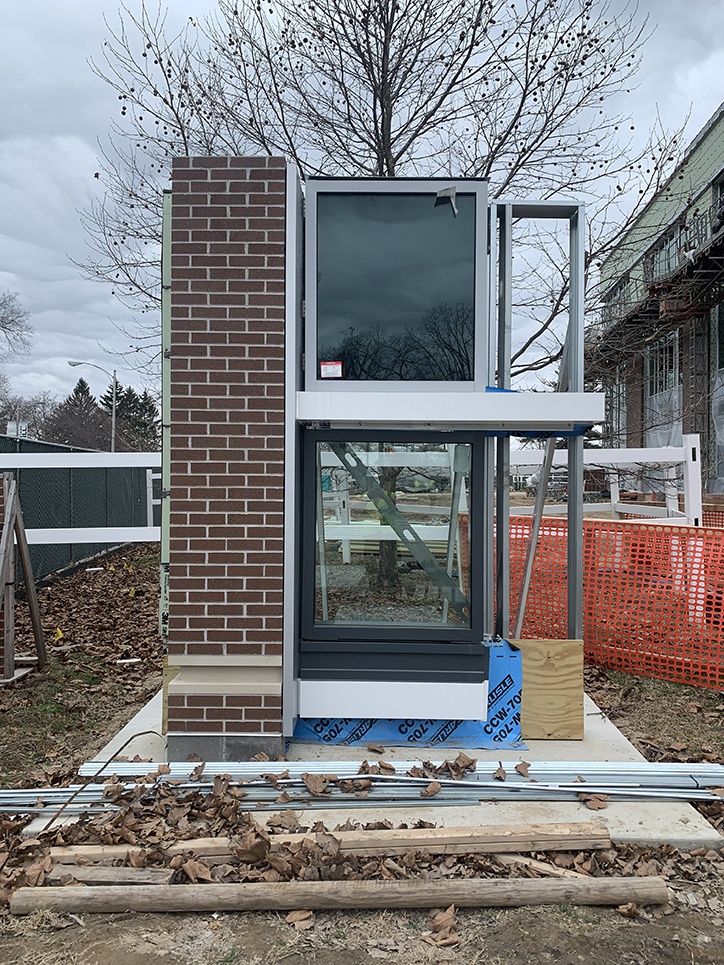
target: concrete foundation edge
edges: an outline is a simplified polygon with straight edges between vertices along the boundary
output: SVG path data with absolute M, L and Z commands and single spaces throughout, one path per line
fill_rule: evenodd
M 265 753 L 272 759 L 282 756 L 284 752 L 284 738 L 280 735 L 265 736 L 222 734 L 176 734 L 168 733 L 167 737 L 168 761 L 184 761 L 193 756 L 205 761 L 239 761 L 250 760 L 259 753 Z

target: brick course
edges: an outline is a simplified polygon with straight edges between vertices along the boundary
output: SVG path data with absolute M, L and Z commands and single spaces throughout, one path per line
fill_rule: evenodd
M 212 665 L 225 655 L 251 654 L 280 655 L 282 636 L 283 550 L 285 226 L 286 162 L 279 158 L 181 158 L 174 160 L 172 205 L 171 380 L 171 537 L 169 585 L 169 663 L 182 654 L 208 655 Z M 280 734 L 281 730 L 281 697 L 175 695 L 169 696 L 169 734 L 192 732 Z

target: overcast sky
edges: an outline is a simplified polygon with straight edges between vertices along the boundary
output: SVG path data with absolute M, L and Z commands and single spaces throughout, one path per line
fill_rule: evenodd
M 141 386 L 140 378 L 111 352 L 122 352 L 130 343 L 113 324 L 131 321 L 127 312 L 116 302 L 107 286 L 82 279 L 72 260 L 85 258 L 85 239 L 77 214 L 102 187 L 92 176 L 98 170 L 97 139 L 104 137 L 117 110 L 116 96 L 88 69 L 87 58 L 98 55 L 105 35 L 104 14 L 115 22 L 117 3 L 112 0 L 22 0 L 4 5 L 0 41 L 0 289 L 18 292 L 36 331 L 32 354 L 5 366 L 14 393 L 28 396 L 46 389 L 62 397 L 69 393 L 81 372 L 96 393 L 104 391 L 108 377 L 91 367 L 70 369 L 68 359 L 87 360 L 108 370 L 117 369 L 121 383 Z M 675 127 L 691 111 L 687 137 L 690 141 L 724 99 L 724 0 L 642 0 L 640 7 L 658 27 L 648 47 L 634 102 L 638 124 L 645 124 L 659 110 L 665 123 Z M 202 15 L 214 6 L 213 0 L 170 0 L 170 20 L 181 24 L 189 14 Z M 126 0 L 130 9 L 138 9 L 138 0 Z

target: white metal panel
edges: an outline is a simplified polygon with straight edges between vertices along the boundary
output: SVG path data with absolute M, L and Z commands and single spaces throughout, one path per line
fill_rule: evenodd
M 396 428 L 473 429 L 486 429 L 499 431 L 572 429 L 577 425 L 596 424 L 604 420 L 604 395 L 600 393 L 553 393 L 482 392 L 478 393 L 451 392 L 445 393 L 393 392 L 382 391 L 374 393 L 351 392 L 339 393 L 317 391 L 297 393 L 297 420 L 307 423 L 326 423 L 333 427 Z
M 488 682 L 472 683 L 452 683 L 364 680 L 299 680 L 299 713 L 301 717 L 346 717 L 404 719 L 430 718 L 431 714 L 437 719 L 487 719 Z
M 30 529 L 26 531 L 27 540 L 29 544 L 41 545 L 95 543 L 117 544 L 129 542 L 151 542 L 160 540 L 160 527 L 91 527 Z

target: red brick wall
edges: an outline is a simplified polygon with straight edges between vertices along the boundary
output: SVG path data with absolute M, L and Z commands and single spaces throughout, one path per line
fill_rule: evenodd
M 169 714 L 173 714 L 176 721 L 176 730 L 180 732 L 238 734 L 241 730 L 248 735 L 278 735 L 280 728 L 281 696 L 225 695 L 169 695 Z
M 171 441 L 169 664 L 184 655 L 208 656 L 216 667 L 224 656 L 282 655 L 283 562 L 285 161 L 279 158 L 182 158 L 174 161 L 172 204 L 171 383 L 170 409 Z M 245 733 L 281 733 L 281 699 L 274 697 L 176 696 L 169 699 L 169 732 Z

